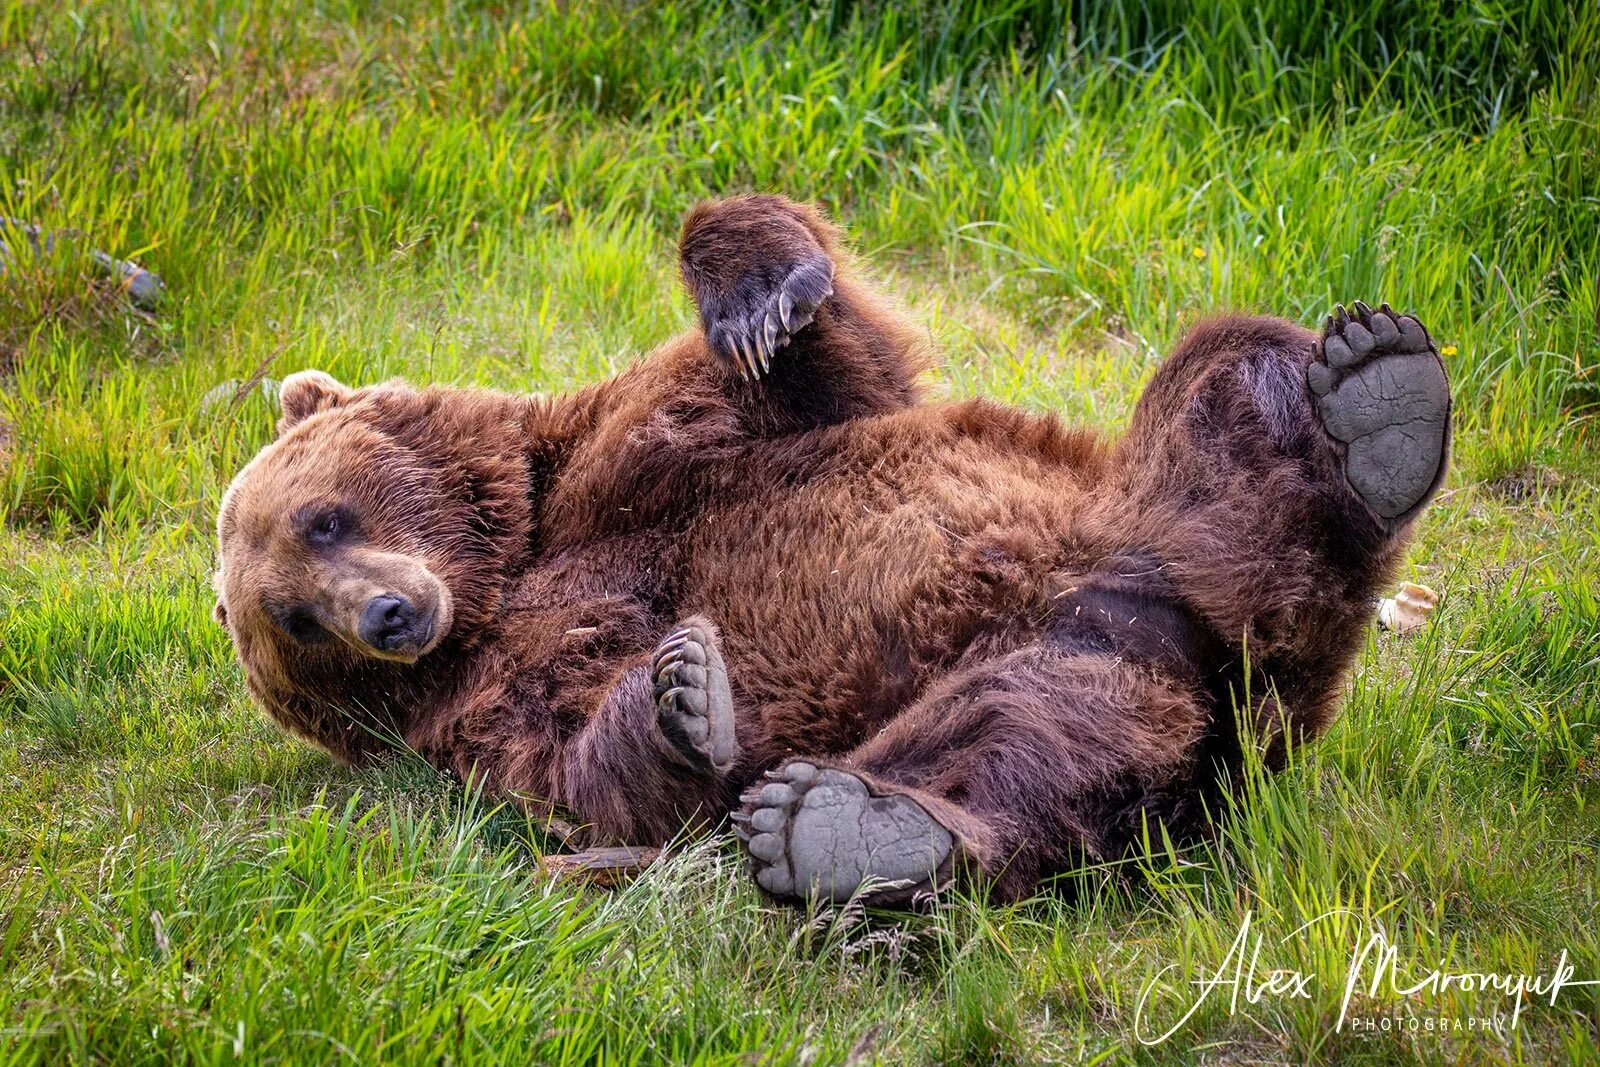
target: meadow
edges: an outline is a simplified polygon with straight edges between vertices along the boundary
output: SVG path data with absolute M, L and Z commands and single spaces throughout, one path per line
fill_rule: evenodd
M 0 1063 L 468 1063 L 1540 1063 L 1600 1061 L 1600 984 L 1521 1002 L 1491 990 L 1343 997 L 1353 947 L 1378 930 L 1393 941 L 1399 971 L 1551 973 L 1564 950 L 1574 981 L 1600 979 L 1600 293 L 1600 6 L 1538 0 L 1268 1 L 951 4 L 575 3 L 0 0 L 0 212 L 62 233 L 52 254 L 17 252 L 0 277 Z M 211 603 L 215 508 L 229 477 L 273 435 L 275 382 L 305 366 L 337 375 L 556 392 L 608 375 L 693 321 L 672 260 L 678 218 L 697 198 L 755 189 L 819 200 L 847 226 L 861 259 L 925 326 L 936 352 L 935 394 L 984 395 L 1115 430 L 1144 380 L 1188 325 L 1223 308 L 1276 313 L 1311 325 L 1339 301 L 1380 300 L 1420 312 L 1442 344 L 1457 394 L 1455 470 L 1413 547 L 1405 574 L 1444 593 L 1434 624 L 1407 638 L 1372 631 L 1336 727 L 1277 776 L 1253 779 L 1213 841 L 1178 848 L 1156 837 L 1118 868 L 1093 868 L 1017 907 L 957 896 L 912 919 L 782 910 L 755 893 L 729 840 L 696 841 L 619 891 L 572 886 L 542 873 L 543 830 L 411 761 L 351 771 L 283 735 L 253 709 Z M 1264 939 L 1260 966 L 1318 975 L 1305 996 L 1216 993 L 1183 1017 L 1246 923 Z M 145 314 L 81 264 L 86 245 L 139 261 L 167 280 L 166 300 Z

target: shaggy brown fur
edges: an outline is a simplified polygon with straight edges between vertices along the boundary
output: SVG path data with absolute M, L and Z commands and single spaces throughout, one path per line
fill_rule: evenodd
M 1249 648 L 1252 725 L 1281 757 L 1284 736 L 1309 737 L 1325 727 L 1380 585 L 1389 580 L 1410 525 L 1381 519 L 1352 492 L 1304 384 L 1315 336 L 1276 318 L 1222 318 L 1197 327 L 1152 379 L 1120 441 L 982 400 L 920 404 L 915 385 L 926 359 L 914 331 L 858 281 L 831 228 L 810 209 L 765 196 L 697 208 L 682 235 L 683 271 L 709 329 L 679 336 L 616 377 L 555 400 L 390 383 L 352 391 L 321 375 L 286 381 L 280 438 L 239 474 L 221 507 L 219 599 L 254 695 L 285 727 L 350 761 L 402 745 L 505 796 L 569 807 L 602 839 L 651 845 L 724 816 L 750 781 L 797 753 L 851 771 L 879 791 L 911 795 L 954 834 L 963 858 L 1009 898 L 1070 865 L 1120 853 L 1148 816 L 1184 833 L 1241 751 L 1233 710 Z M 659 641 L 691 614 L 718 625 L 743 754 L 725 776 L 691 764 L 662 743 L 650 659 Z M 820 254 L 832 268 L 830 296 L 820 282 L 794 298 L 821 297 L 812 322 L 764 353 L 771 368 L 752 382 L 728 322 L 763 325 Z M 387 592 L 413 605 L 385 658 L 363 643 L 362 598 Z

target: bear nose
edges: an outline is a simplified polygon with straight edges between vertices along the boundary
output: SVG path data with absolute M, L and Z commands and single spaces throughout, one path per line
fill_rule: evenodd
M 405 598 L 389 592 L 372 597 L 364 607 L 359 618 L 357 632 L 362 641 L 379 651 L 391 651 L 413 638 L 417 620 L 415 607 Z

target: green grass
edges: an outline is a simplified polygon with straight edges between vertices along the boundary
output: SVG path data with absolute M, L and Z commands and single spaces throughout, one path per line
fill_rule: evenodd
M 4 1061 L 1029 1063 L 1034 1062 L 1595 1062 L 1600 985 L 1528 1005 L 1511 1033 L 1334 1031 L 1356 934 L 1383 928 L 1413 969 L 1548 972 L 1564 948 L 1579 979 L 1600 977 L 1600 483 L 1595 272 L 1600 253 L 1600 8 L 1552 2 L 1262 3 L 949 6 L 664 4 L 28 3 L 0 0 L 0 215 L 28 218 L 160 271 L 172 292 L 157 316 L 138 316 L 77 266 L 71 245 L 0 277 L 0 1044 Z M 558 391 L 612 372 L 691 320 L 672 273 L 676 218 L 697 198 L 750 188 L 822 200 L 939 344 L 941 384 L 1114 428 L 1161 355 L 1196 318 L 1227 307 L 1309 321 L 1355 297 L 1419 309 L 1446 345 L 1459 399 L 1457 468 L 1412 551 L 1407 573 L 1447 593 L 1435 627 L 1409 640 L 1373 634 L 1337 727 L 1251 794 L 1212 845 L 1147 848 L 1138 883 L 1090 870 L 1074 889 L 1006 909 L 963 898 L 907 922 L 794 915 L 761 902 L 725 843 L 702 843 L 614 894 L 551 883 L 538 872 L 538 832 L 413 764 L 350 772 L 279 734 L 251 708 L 225 636 L 210 620 L 211 523 L 222 487 L 272 432 L 271 385 L 293 370 Z M 1247 913 L 1268 941 L 1263 964 L 1321 974 L 1309 997 L 1228 1006 L 1215 995 L 1165 1045 L 1138 1045 L 1139 994 L 1162 970 L 1177 984 L 1216 970 Z M 1424 1018 L 1488 1015 L 1503 998 L 1460 993 L 1364 1007 Z M 1183 1010 L 1170 996 L 1139 1022 L 1147 1035 L 1174 1024 Z

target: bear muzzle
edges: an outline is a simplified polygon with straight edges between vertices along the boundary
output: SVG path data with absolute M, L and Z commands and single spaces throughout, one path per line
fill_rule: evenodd
M 309 585 L 319 593 L 312 597 L 311 606 L 320 623 L 359 655 L 411 664 L 434 649 L 448 633 L 453 622 L 452 601 L 448 588 L 422 560 L 399 553 L 360 549 L 340 554 L 322 573 L 313 573 Z

